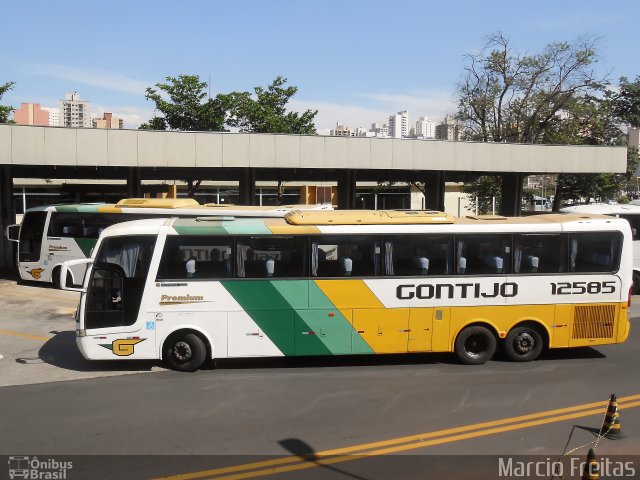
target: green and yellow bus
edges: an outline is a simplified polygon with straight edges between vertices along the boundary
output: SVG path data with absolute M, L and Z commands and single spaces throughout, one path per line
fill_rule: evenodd
M 193 370 L 213 358 L 374 354 L 421 352 L 454 352 L 464 364 L 481 364 L 492 358 L 499 344 L 513 361 L 534 361 L 544 349 L 624 343 L 629 334 L 628 310 L 632 280 L 631 228 L 625 220 L 596 215 L 548 215 L 508 218 L 498 216 L 455 218 L 436 211 L 292 211 L 283 218 L 252 218 L 216 217 L 151 219 L 117 224 L 103 231 L 91 259 L 75 261 L 88 264 L 77 315 L 77 344 L 86 359 L 162 359 L 177 370 Z M 63 265 L 63 274 L 74 262 Z

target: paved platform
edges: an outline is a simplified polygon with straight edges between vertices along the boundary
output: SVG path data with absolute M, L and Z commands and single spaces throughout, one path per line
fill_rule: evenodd
M 75 315 L 79 294 L 39 285 L 19 283 L 9 279 L 0 279 L 0 386 L 29 384 L 158 371 L 164 370 L 158 362 L 119 362 L 115 361 L 101 362 L 89 362 L 82 357 L 75 343 Z

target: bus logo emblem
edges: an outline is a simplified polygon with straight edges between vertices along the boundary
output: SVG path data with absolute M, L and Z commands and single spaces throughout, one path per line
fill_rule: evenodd
M 131 356 L 134 352 L 134 346 L 139 343 L 145 340 L 140 338 L 128 338 L 126 339 L 118 339 L 113 341 L 112 344 L 99 344 L 103 347 L 112 351 L 115 355 L 120 356 Z
M 29 271 L 29 272 L 34 279 L 40 279 L 42 272 L 46 269 L 39 268 L 35 268 Z

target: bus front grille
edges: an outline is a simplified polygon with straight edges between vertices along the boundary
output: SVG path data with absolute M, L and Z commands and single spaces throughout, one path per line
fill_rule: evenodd
M 594 306 L 576 306 L 573 326 L 572 339 L 599 338 L 613 338 L 614 333 L 615 313 L 616 305 L 598 305 Z

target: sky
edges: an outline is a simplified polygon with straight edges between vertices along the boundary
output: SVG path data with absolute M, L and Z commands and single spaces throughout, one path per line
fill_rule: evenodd
M 211 95 L 233 91 L 253 91 L 254 86 L 267 86 L 280 74 L 299 90 L 288 105 L 292 111 L 319 110 L 314 122 L 319 134 L 327 134 L 338 122 L 353 129 L 387 121 L 389 115 L 407 109 L 411 124 L 423 115 L 437 122 L 456 109 L 456 90 L 464 72 L 465 56 L 479 52 L 488 36 L 500 31 L 519 54 L 539 54 L 547 44 L 559 41 L 573 42 L 584 36 L 598 37 L 599 62 L 595 67 L 615 84 L 622 75 L 634 80 L 640 73 L 636 43 L 640 3 L 635 0 L 593 1 L 589 0 L 483 1 L 365 1 L 327 2 L 299 0 L 186 1 L 182 2 L 161 0 L 47 1 L 26 0 L 1 3 L 3 44 L 0 56 L 0 83 L 15 81 L 14 89 L 4 95 L 0 103 L 18 108 L 22 101 L 57 107 L 65 93 L 76 91 L 91 104 L 92 117 L 107 112 L 124 119 L 125 128 L 135 128 L 153 116 L 153 103 L 145 99 L 145 88 L 165 81 L 166 76 L 195 75 L 210 83 Z

